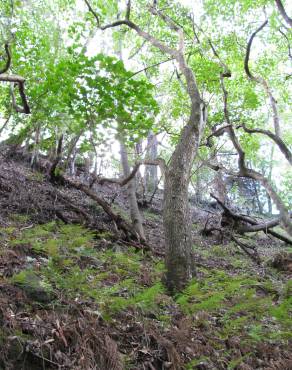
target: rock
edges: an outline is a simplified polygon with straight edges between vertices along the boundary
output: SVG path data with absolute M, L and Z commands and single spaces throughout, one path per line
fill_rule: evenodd
M 292 253 L 286 252 L 281 252 L 277 254 L 274 257 L 271 262 L 271 266 L 277 269 L 277 270 L 284 271 L 292 272 Z
M 28 298 L 34 301 L 46 304 L 50 302 L 54 299 L 54 295 L 51 286 L 43 281 L 34 271 L 30 270 L 25 270 L 13 276 L 12 280 L 14 284 L 22 289 L 25 293 Z

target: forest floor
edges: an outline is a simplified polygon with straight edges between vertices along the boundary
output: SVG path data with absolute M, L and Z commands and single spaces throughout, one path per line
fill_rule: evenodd
M 151 370 L 168 369 L 242 369 L 292 369 L 292 283 L 291 279 L 292 267 L 291 248 L 262 234 L 251 236 L 261 258 L 261 265 L 257 264 L 233 243 L 226 241 L 221 244 L 213 237 L 206 238 L 201 235 L 208 213 L 192 205 L 194 245 L 194 257 L 197 267 L 197 275 L 180 295 L 173 297 L 168 295 L 161 281 L 164 272 L 161 203 L 158 197 L 153 206 L 143 211 L 151 252 L 118 238 L 113 224 L 101 208 L 79 191 L 50 184 L 42 173 L 31 171 L 26 163 L 21 160 L 4 159 L 0 164 L 0 369 L 22 369 L 33 370 L 50 369 L 87 370 L 91 369 L 110 370 L 137 369 Z M 122 189 L 107 185 L 95 187 L 95 191 L 127 218 L 126 200 Z M 282 255 L 287 264 L 277 263 Z

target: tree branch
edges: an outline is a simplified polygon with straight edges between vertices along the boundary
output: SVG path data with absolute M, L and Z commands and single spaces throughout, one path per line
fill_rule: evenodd
M 98 14 L 95 12 L 88 0 L 84 0 L 88 8 L 89 12 L 91 12 L 95 19 L 96 19 L 97 25 L 99 28 L 100 26 L 100 22 Z
M 291 29 L 292 27 L 292 20 L 287 14 L 281 0 L 275 0 L 277 6 L 280 13 L 284 19 L 290 27 Z
M 92 181 L 90 185 L 90 187 L 92 187 L 94 183 L 98 183 L 102 185 L 105 183 L 112 183 L 117 184 L 122 187 L 126 185 L 127 183 L 133 179 L 138 171 L 140 166 L 143 165 L 149 165 L 160 166 L 160 168 L 163 175 L 165 173 L 166 165 L 165 161 L 161 158 L 159 158 L 155 160 L 145 160 L 137 162 L 134 166 L 130 174 L 126 178 L 122 179 L 117 179 L 103 178 L 95 176 Z
M 131 6 L 131 0 L 128 0 L 127 5 L 126 13 L 125 18 L 127 20 L 131 19 L 130 18 Z
M 267 19 L 257 30 L 253 32 L 248 42 L 246 52 L 244 63 L 244 68 L 247 75 L 251 80 L 254 80 L 258 82 L 257 79 L 259 79 L 251 74 L 249 67 L 249 61 L 252 43 L 255 37 L 268 23 Z
M 17 81 L 13 84 L 18 86 L 19 93 L 22 103 L 22 107 L 17 105 L 14 93 L 14 87 L 12 82 L 11 85 L 11 90 L 10 88 L 12 100 L 12 105 L 16 112 L 21 113 L 30 114 L 30 108 L 28 104 L 26 96 L 24 90 L 24 82 L 19 81 L 18 83 Z M 1 74 L 0 76 L 0 81 L 1 79 Z
M 233 127 L 230 121 L 228 107 L 228 93 L 225 87 L 224 83 L 224 79 L 221 74 L 221 86 L 223 91 L 224 113 L 226 121 L 229 125 L 227 129 L 222 132 L 222 135 L 226 130 L 232 143 L 238 154 L 238 159 L 239 175 L 245 177 L 251 178 L 257 181 L 264 187 L 271 198 L 275 204 L 280 214 L 281 222 L 283 226 L 290 236 L 292 233 L 292 225 L 288 211 L 285 206 L 281 199 L 268 180 L 260 173 L 247 167 L 245 161 L 245 153 L 240 144 Z
M 264 231 L 269 234 L 273 236 L 286 243 L 292 245 L 292 240 L 279 233 L 273 230 L 269 230 L 273 227 L 276 226 L 280 223 L 281 219 L 279 218 L 274 219 L 267 222 L 262 222 L 260 223 L 252 218 L 248 216 L 240 214 L 235 213 L 215 196 L 212 194 L 209 195 L 216 200 L 224 210 L 225 214 L 233 219 L 237 221 L 242 221 L 250 225 L 244 225 L 240 224 L 237 228 L 238 233 L 244 233 L 260 231 Z
M 254 39 L 258 32 L 260 32 L 268 23 L 267 19 L 257 30 L 253 32 L 248 42 L 246 52 L 244 63 L 244 68 L 247 75 L 250 79 L 262 85 L 269 99 L 273 114 L 273 118 L 275 134 L 280 137 L 280 131 L 279 116 L 277 106 L 277 102 L 273 95 L 271 90 L 267 82 L 264 78 L 258 76 L 254 76 L 251 72 L 249 68 L 249 61 L 252 43 Z
M 239 128 L 243 128 L 245 132 L 252 134 L 253 133 L 257 133 L 265 135 L 269 137 L 276 143 L 278 147 L 289 162 L 292 166 L 292 153 L 284 142 L 280 137 L 268 130 L 258 129 L 251 129 L 246 127 L 244 123 L 236 127 Z
M 6 55 L 7 57 L 5 66 L 1 69 L 0 70 L 0 75 L 7 72 L 10 67 L 11 63 L 11 56 L 9 48 L 9 45 L 7 44 L 5 44 L 5 49 Z
M 148 70 L 148 69 L 153 68 L 160 65 L 168 62 L 173 60 L 173 58 L 169 58 L 167 59 L 162 61 L 146 67 L 133 73 L 129 78 L 129 79 L 133 77 L 138 74 Z

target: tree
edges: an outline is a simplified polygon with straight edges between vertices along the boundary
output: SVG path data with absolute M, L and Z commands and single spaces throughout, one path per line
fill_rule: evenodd
M 146 41 L 177 62 L 181 75 L 185 78 L 186 90 L 191 103 L 189 119 L 182 131 L 168 165 L 164 169 L 165 178 L 164 187 L 164 224 L 166 244 L 167 285 L 170 291 L 176 291 L 181 289 L 191 277 L 193 272 L 191 253 L 192 246 L 188 207 L 188 188 L 192 165 L 199 147 L 206 123 L 206 105 L 201 96 L 194 72 L 197 68 L 191 68 L 196 62 L 196 57 L 185 59 L 185 37 L 189 34 L 186 30 L 187 26 L 181 27 L 182 22 L 175 20 L 173 16 L 166 15 L 156 4 L 148 7 L 149 12 L 155 17 L 162 20 L 170 30 L 176 33 L 179 39 L 177 48 L 174 48 L 148 32 L 144 31 L 139 25 L 131 20 L 131 2 L 128 1 L 124 20 L 119 19 L 106 25 L 101 25 L 99 16 L 86 1 L 89 10 L 94 16 L 98 26 L 103 30 L 121 26 L 126 26 L 134 31 Z M 279 210 L 284 227 L 291 233 L 291 224 L 288 213 L 279 196 L 265 177 L 260 173 L 247 167 L 245 159 L 246 155 L 236 135 L 230 117 L 228 105 L 228 94 L 225 84 L 224 79 L 232 76 L 230 70 L 222 60 L 213 45 L 212 41 L 204 36 L 206 41 L 213 56 L 208 61 L 213 64 L 213 72 L 218 70 L 217 80 L 220 84 L 216 88 L 221 87 L 223 95 L 223 103 L 224 113 L 223 118 L 227 124 L 217 130 L 213 128 L 212 136 L 219 136 L 226 132 L 231 142 L 238 154 L 239 176 L 246 176 L 260 182 L 267 190 Z M 257 79 L 263 84 L 270 99 L 274 114 L 275 132 L 279 145 L 279 123 L 274 99 L 270 89 L 264 79 Z M 248 61 L 252 38 L 248 44 L 245 59 L 245 70 L 249 78 L 254 79 L 248 68 Z M 206 53 L 206 46 L 202 47 L 202 43 L 195 32 L 203 32 L 193 21 L 192 25 L 195 36 L 203 53 Z M 206 2 L 210 9 L 212 2 Z M 274 142 L 276 137 L 272 136 Z

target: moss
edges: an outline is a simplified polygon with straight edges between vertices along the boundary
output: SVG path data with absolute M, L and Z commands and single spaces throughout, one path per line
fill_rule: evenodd
M 11 221 L 22 223 L 28 222 L 30 218 L 28 215 L 24 214 L 19 214 L 13 213 L 12 215 L 11 213 L 9 217 Z
M 206 364 L 209 360 L 209 358 L 205 356 L 201 356 L 197 359 L 193 359 L 185 365 L 185 369 L 187 370 L 191 370 L 195 369 L 199 367 L 201 367 L 205 368 L 204 364 Z

